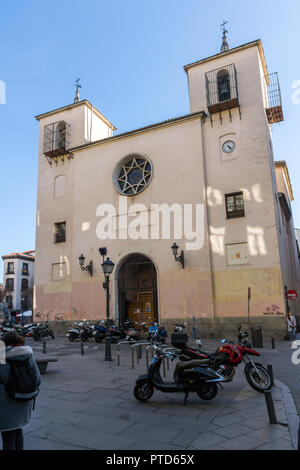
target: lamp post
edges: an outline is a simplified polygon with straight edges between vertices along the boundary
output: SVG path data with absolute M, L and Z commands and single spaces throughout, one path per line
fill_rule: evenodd
M 110 298 L 109 287 L 110 275 L 113 271 L 114 267 L 114 263 L 108 257 L 104 262 L 104 256 L 103 258 L 102 269 L 105 277 L 105 281 L 103 284 L 104 289 L 106 289 L 106 334 L 105 357 L 105 361 L 112 361 L 111 350 L 111 343 L 110 320 Z M 104 254 L 100 252 L 101 256 Z

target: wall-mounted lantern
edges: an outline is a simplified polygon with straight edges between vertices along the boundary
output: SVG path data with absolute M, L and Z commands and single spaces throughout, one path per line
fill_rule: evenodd
M 175 243 L 171 246 L 172 252 L 174 256 L 175 260 L 181 263 L 183 270 L 184 268 L 184 253 L 182 250 L 181 253 L 179 256 L 177 256 L 178 252 L 178 245 L 174 242 Z
M 84 266 L 85 258 L 82 253 L 81 256 L 79 258 L 79 263 L 82 271 L 87 271 L 89 272 L 92 277 L 93 275 L 93 265 L 92 261 L 86 266 Z

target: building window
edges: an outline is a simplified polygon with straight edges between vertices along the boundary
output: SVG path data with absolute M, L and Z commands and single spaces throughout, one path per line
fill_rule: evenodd
M 244 217 L 245 216 L 244 207 L 243 192 L 239 192 L 235 193 L 227 194 L 225 196 L 226 209 L 226 213 L 227 219 L 232 218 L 240 217 Z
M 13 291 L 14 289 L 14 279 L 12 278 L 7 278 L 6 281 L 6 289 L 9 291 Z
M 54 228 L 54 243 L 61 243 L 66 241 L 66 221 L 62 222 L 55 223 Z
M 12 262 L 8 262 L 7 267 L 7 274 L 14 274 L 14 263 Z
M 28 279 L 22 279 L 21 282 L 21 291 L 27 290 L 28 288 Z
M 8 304 L 8 308 L 12 309 L 11 308 L 13 307 L 12 300 L 13 302 L 13 297 L 11 295 L 7 295 L 9 296 L 6 296 L 6 303 Z
M 22 270 L 22 274 L 29 274 L 28 267 L 28 263 L 23 263 Z
M 229 72 L 226 69 L 220 70 L 217 75 L 217 82 L 218 90 L 219 102 L 225 101 L 231 99 L 230 87 L 230 83 Z

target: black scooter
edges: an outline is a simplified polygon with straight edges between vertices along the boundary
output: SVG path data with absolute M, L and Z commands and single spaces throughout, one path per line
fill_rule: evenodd
M 173 360 L 178 356 L 178 352 L 156 345 L 152 345 L 154 352 L 154 356 L 147 375 L 143 375 L 137 378 L 134 390 L 134 395 L 137 400 L 141 401 L 145 401 L 151 398 L 155 389 L 165 393 L 172 393 L 185 392 L 184 402 L 187 402 L 189 392 L 196 392 L 198 396 L 204 400 L 212 400 L 218 393 L 217 383 L 230 381 L 219 373 L 208 367 L 208 360 L 195 360 L 184 362 L 177 362 L 174 373 L 174 382 L 164 382 L 160 373 L 160 368 L 164 357 L 168 357 Z

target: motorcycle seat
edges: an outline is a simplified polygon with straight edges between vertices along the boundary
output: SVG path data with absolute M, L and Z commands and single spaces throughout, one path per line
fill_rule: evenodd
M 175 373 L 178 374 L 182 373 L 184 370 L 196 367 L 200 367 L 208 364 L 209 362 L 207 359 L 201 360 L 196 359 L 198 360 L 182 361 L 178 361 L 175 368 Z

